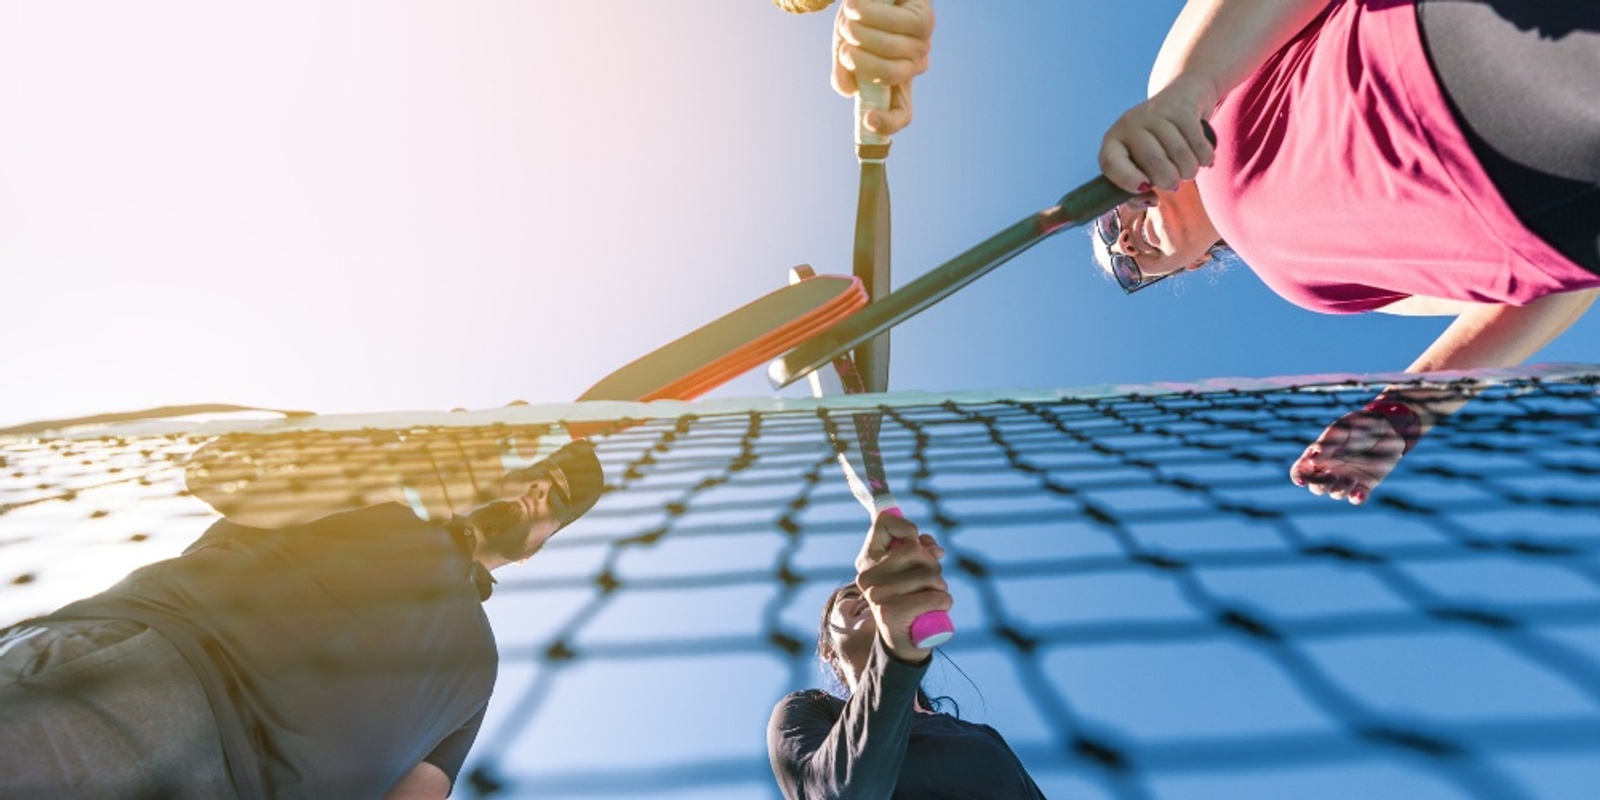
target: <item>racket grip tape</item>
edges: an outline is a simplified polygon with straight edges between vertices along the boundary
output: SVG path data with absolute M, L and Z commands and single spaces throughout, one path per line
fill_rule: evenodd
M 888 111 L 891 106 L 891 90 L 889 86 L 881 84 L 858 83 L 855 104 L 855 142 L 858 148 L 858 157 L 868 161 L 881 161 L 886 158 L 891 139 L 868 129 L 865 122 L 867 112 L 871 110 Z M 863 0 L 866 2 L 893 5 L 896 0 Z
M 946 611 L 930 611 L 919 615 L 911 624 L 911 637 L 913 645 L 919 649 L 930 649 L 948 642 L 954 635 L 954 625 Z

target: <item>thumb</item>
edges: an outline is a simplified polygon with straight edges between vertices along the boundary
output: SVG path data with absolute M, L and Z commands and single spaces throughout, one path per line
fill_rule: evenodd
M 875 515 L 857 559 L 858 571 L 864 571 L 880 561 L 892 547 L 905 541 L 918 542 L 918 531 L 915 525 L 897 514 L 889 512 L 880 512 Z

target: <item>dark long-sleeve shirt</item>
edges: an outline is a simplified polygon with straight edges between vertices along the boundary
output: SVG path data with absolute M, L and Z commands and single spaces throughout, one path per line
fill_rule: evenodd
M 775 708 L 768 726 L 769 757 L 779 786 L 787 800 L 830 800 L 848 798 L 939 800 L 1041 800 L 1044 796 L 999 733 L 989 726 L 966 722 L 945 714 L 916 713 L 915 694 L 929 662 L 911 664 L 895 659 L 876 638 L 866 668 L 848 702 L 816 689 L 788 694 Z
M 214 711 L 229 769 L 241 798 L 377 798 L 422 760 L 432 763 L 454 779 L 476 735 L 496 677 L 498 655 L 473 577 L 473 562 L 441 526 L 423 522 L 403 506 L 390 504 L 330 516 L 306 525 L 278 530 L 255 530 L 220 520 L 181 556 L 140 568 L 109 590 L 61 609 L 53 617 L 129 619 L 152 627 L 177 648 L 194 669 Z

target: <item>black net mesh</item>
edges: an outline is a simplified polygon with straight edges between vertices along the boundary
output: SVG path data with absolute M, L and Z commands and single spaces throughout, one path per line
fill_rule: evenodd
M 1244 384 L 1089 393 L 887 397 L 881 438 L 888 471 L 908 516 L 944 543 L 958 635 L 935 661 L 928 689 L 957 699 L 963 717 L 995 725 L 1051 797 L 1583 797 L 1600 782 L 1600 372 L 1570 368 L 1465 380 L 1483 393 L 1413 451 L 1363 508 L 1316 498 L 1286 481 L 1287 464 L 1332 420 L 1368 401 L 1377 387 L 1363 382 Z M 839 406 L 761 401 L 741 410 L 722 403 L 595 437 L 609 485 L 597 508 L 527 563 L 506 569 L 488 607 L 503 658 L 495 699 L 457 797 L 775 797 L 763 741 L 767 715 L 783 693 L 823 682 L 811 645 L 823 596 L 847 579 L 867 520 L 839 477 L 827 428 L 846 419 Z M 10 437 L 0 450 L 0 547 L 6 620 L 42 612 L 106 586 L 133 566 L 176 554 L 217 516 L 183 488 L 186 461 L 210 435 L 127 433 Z M 250 433 L 255 474 L 283 481 L 285 504 L 328 475 L 442 469 L 439 451 L 497 453 L 508 438 L 534 442 L 552 426 L 504 421 L 467 426 L 389 425 L 380 431 Z

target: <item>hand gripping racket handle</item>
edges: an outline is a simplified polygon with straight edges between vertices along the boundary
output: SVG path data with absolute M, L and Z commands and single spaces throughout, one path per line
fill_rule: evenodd
M 860 457 L 865 463 L 865 470 L 858 470 L 850 464 L 847 453 L 841 453 L 840 460 L 853 493 L 874 518 L 882 513 L 905 519 L 904 514 L 888 487 L 882 468 L 876 430 L 878 421 L 872 413 L 852 414 Z M 954 624 L 945 610 L 923 612 L 913 620 L 910 630 L 911 641 L 917 649 L 929 649 L 949 641 L 954 635 Z M 861 381 L 853 363 L 842 357 L 834 363 L 834 370 L 847 394 L 860 394 Z M 905 539 L 890 539 L 889 548 L 906 545 Z M 865 486 L 861 477 L 860 472 L 865 472 Z M 813 383 L 814 388 L 820 385 L 821 380 Z
M 955 628 L 947 611 L 935 610 L 922 613 L 913 620 L 910 630 L 910 638 L 915 648 L 926 650 L 947 642 L 954 637 Z M 891 505 L 881 509 L 880 513 L 889 514 L 897 517 L 905 518 L 898 505 Z M 890 548 L 904 544 L 903 540 L 896 539 L 891 541 Z
M 847 448 L 839 454 L 839 462 L 852 494 L 871 515 L 886 514 L 904 518 L 903 513 L 888 486 L 877 438 L 878 417 L 873 411 L 851 414 L 851 425 L 856 431 L 854 452 Z M 808 376 L 813 395 L 820 397 L 841 394 L 865 394 L 863 380 L 852 361 L 845 355 L 832 362 L 832 369 L 819 369 Z M 913 620 L 910 632 L 912 643 L 917 649 L 929 649 L 949 641 L 954 636 L 954 626 L 947 612 L 939 610 L 922 613 Z M 904 544 L 903 540 L 895 539 L 890 542 L 891 547 Z M 858 463 L 852 463 L 852 455 Z

